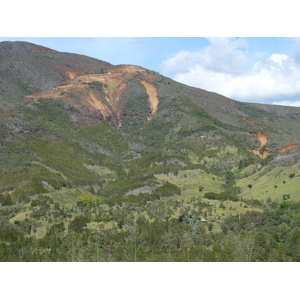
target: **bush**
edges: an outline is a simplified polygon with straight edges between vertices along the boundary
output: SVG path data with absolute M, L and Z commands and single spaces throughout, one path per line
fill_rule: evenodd
M 1 205 L 4 206 L 9 206 L 13 205 L 13 200 L 12 202 L 11 195 L 9 193 L 5 194 L 2 198 L 1 196 Z
M 28 203 L 30 202 L 30 198 L 27 194 L 25 190 L 19 189 L 17 189 L 17 190 L 13 192 L 11 196 L 15 203 Z
M 160 197 L 167 197 L 172 196 L 176 194 L 179 195 L 181 193 L 181 189 L 177 186 L 168 182 L 166 182 L 160 187 L 156 189 L 154 193 Z
M 90 219 L 84 216 L 76 216 L 69 224 L 69 228 L 68 226 L 69 231 L 73 231 L 77 233 L 79 233 L 83 231 L 83 227 L 87 226 L 86 225 L 90 220 Z
M 39 196 L 39 198 L 31 200 L 30 206 L 32 207 L 43 206 L 41 207 L 45 206 L 49 206 L 48 202 L 52 202 L 50 200 L 47 196 Z
M 88 207 L 94 207 L 98 204 L 103 201 L 103 197 L 98 196 L 98 197 L 86 195 L 81 195 L 83 196 L 78 197 L 77 205 L 79 206 Z
M 63 222 L 62 222 L 60 223 L 59 223 L 52 225 L 48 231 L 47 230 L 47 235 L 57 235 L 57 234 L 65 231 L 65 227 Z

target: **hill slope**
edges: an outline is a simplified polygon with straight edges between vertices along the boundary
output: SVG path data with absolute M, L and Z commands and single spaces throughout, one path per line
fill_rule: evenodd
M 47 167 L 52 168 L 55 160 L 61 160 L 56 164 L 64 178 L 76 177 L 87 172 L 96 175 L 82 165 L 87 164 L 109 163 L 114 164 L 121 161 L 117 168 L 121 172 L 139 172 L 133 167 L 140 160 L 139 166 L 142 170 L 147 164 L 147 172 L 153 173 L 165 170 L 178 170 L 183 167 L 204 167 L 213 172 L 228 172 L 238 167 L 240 169 L 258 158 L 264 159 L 277 153 L 294 153 L 298 158 L 299 127 L 300 109 L 294 108 L 238 102 L 216 94 L 184 85 L 140 67 L 127 65 L 115 66 L 90 58 L 74 54 L 60 53 L 53 50 L 32 44 L 4 42 L 0 44 L 1 104 L 2 153 L 1 168 L 6 180 L 2 180 L 2 188 L 14 187 L 28 183 L 28 179 L 14 178 L 15 185 L 8 178 L 6 172 L 15 172 L 16 165 L 23 170 L 41 168 L 40 164 L 31 164 L 37 161 L 44 164 L 47 155 Z M 63 156 L 66 149 L 72 149 L 77 159 L 72 158 L 72 163 L 79 159 L 77 169 L 72 176 L 67 172 L 71 157 L 68 153 L 64 164 Z M 281 156 L 281 161 L 285 159 L 291 161 L 290 156 Z
M 199 219 L 209 217 L 222 223 L 228 215 L 235 215 L 249 211 L 261 212 L 263 205 L 288 200 L 299 201 L 299 165 L 300 108 L 246 103 L 235 101 L 214 93 L 184 85 L 142 67 L 126 65 L 113 66 L 108 63 L 80 55 L 59 52 L 33 44 L 17 42 L 1 42 L 0 47 L 0 196 L 2 212 L 11 207 L 7 222 L 14 228 L 31 221 L 30 236 L 43 237 L 51 223 L 61 221 L 66 225 L 81 214 L 88 203 L 99 208 L 132 205 L 139 207 L 148 203 L 154 210 L 157 200 L 174 201 L 178 207 L 169 213 L 165 207 L 163 219 L 181 218 L 187 204 Z M 112 217 L 106 216 L 105 226 L 117 226 L 115 222 L 123 220 L 118 226 L 123 230 L 124 216 Z M 56 214 L 54 207 L 61 207 L 70 214 L 70 221 L 65 221 Z M 87 226 L 93 230 L 100 230 L 100 222 L 94 214 Z M 157 218 L 149 210 L 144 218 Z M 218 223 L 214 225 L 216 232 L 220 232 L 222 226 Z

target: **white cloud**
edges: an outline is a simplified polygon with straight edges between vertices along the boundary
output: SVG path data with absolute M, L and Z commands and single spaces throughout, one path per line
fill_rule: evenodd
M 285 105 L 293 105 L 298 106 L 300 99 L 300 69 L 297 58 L 300 60 L 300 40 L 295 41 L 295 45 L 290 56 L 278 53 L 275 53 L 266 58 L 261 57 L 261 60 L 250 66 L 250 57 L 247 51 L 247 44 L 243 39 L 222 38 L 220 39 L 209 39 L 211 44 L 205 48 L 197 52 L 192 52 L 184 51 L 163 62 L 162 67 L 165 73 L 180 82 L 208 90 L 213 91 L 234 99 L 245 101 L 280 104 Z M 297 103 L 293 101 L 293 99 L 298 99 Z
M 242 39 L 222 38 L 209 38 L 210 45 L 196 52 L 182 51 L 178 53 L 173 57 L 167 60 L 162 63 L 162 69 L 164 73 L 171 75 L 184 72 L 188 72 L 190 68 L 196 65 L 200 65 L 210 70 L 217 72 L 223 72 L 237 74 L 244 72 L 247 67 L 248 60 L 248 56 L 245 50 L 247 46 L 247 41 Z

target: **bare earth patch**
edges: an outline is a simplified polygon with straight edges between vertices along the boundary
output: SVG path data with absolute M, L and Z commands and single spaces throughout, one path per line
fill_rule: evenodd
M 148 120 L 151 120 L 156 113 L 157 112 L 159 100 L 158 99 L 158 95 L 157 91 L 155 87 L 144 80 L 140 80 L 140 81 L 144 86 L 149 97 L 149 101 L 151 110 L 151 114 L 152 115 L 148 116 Z
M 244 120 L 249 123 L 260 127 L 260 131 L 259 129 L 256 133 L 253 133 L 252 136 L 260 142 L 260 146 L 258 148 L 250 150 L 249 151 L 263 159 L 264 159 L 270 155 L 271 154 L 279 152 L 281 153 L 286 152 L 298 146 L 298 144 L 293 144 L 285 146 L 275 151 L 270 151 L 266 150 L 262 152 L 261 150 L 267 143 L 269 139 L 267 134 L 262 134 L 261 131 L 262 129 L 263 131 L 264 127 L 258 124 L 253 121 L 249 120 Z
M 66 75 L 66 80 L 64 81 L 64 85 L 55 87 L 47 91 L 27 96 L 26 98 L 29 99 L 28 104 L 42 98 L 53 99 L 59 99 L 64 102 L 70 104 L 80 112 L 86 109 L 92 112 L 99 112 L 106 121 L 114 115 L 117 116 L 117 123 L 118 127 L 122 127 L 121 120 L 121 113 L 122 107 L 120 103 L 123 94 L 127 86 L 127 81 L 142 75 L 142 78 L 137 78 L 145 88 L 147 94 L 151 112 L 147 117 L 148 120 L 151 120 L 157 112 L 159 102 L 157 90 L 150 82 L 154 79 L 152 74 L 146 73 L 146 69 L 136 66 L 126 65 L 122 65 L 107 71 L 109 72 L 98 74 L 92 74 L 78 75 L 75 70 L 70 69 L 63 70 Z M 99 88 L 94 88 L 93 83 L 100 83 Z

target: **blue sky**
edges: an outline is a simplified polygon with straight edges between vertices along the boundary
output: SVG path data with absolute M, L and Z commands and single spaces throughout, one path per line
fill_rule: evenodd
M 19 40 L 26 41 L 41 45 L 60 51 L 82 54 L 100 59 L 113 64 L 133 64 L 147 68 L 186 84 L 222 94 L 236 100 L 240 101 L 300 106 L 300 39 L 283 37 L 232 38 L 168 37 L 112 37 L 92 38 L 88 37 L 76 38 L 53 37 L 11 38 L 0 38 L 0 41 L 7 40 L 15 41 Z

